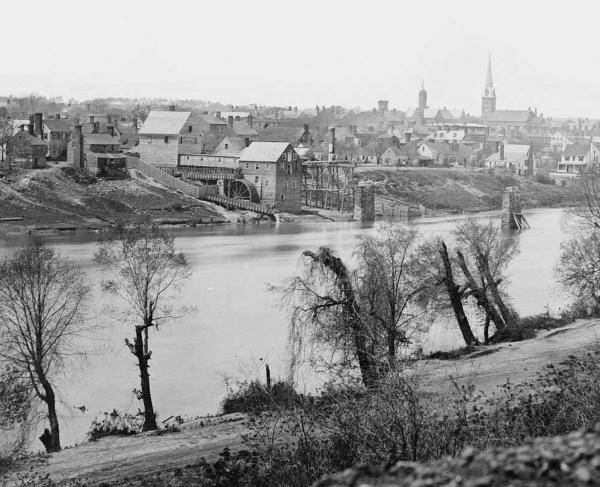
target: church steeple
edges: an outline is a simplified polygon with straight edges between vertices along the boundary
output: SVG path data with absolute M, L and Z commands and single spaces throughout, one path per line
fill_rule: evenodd
M 482 98 L 482 117 L 489 113 L 492 113 L 496 111 L 496 94 L 495 89 L 493 85 L 492 70 L 491 65 L 491 53 L 489 56 L 486 81 L 484 91 Z
M 427 106 L 427 92 L 424 87 L 424 79 L 422 79 L 422 86 L 420 92 L 419 90 L 418 99 L 418 106 L 420 110 L 424 110 Z

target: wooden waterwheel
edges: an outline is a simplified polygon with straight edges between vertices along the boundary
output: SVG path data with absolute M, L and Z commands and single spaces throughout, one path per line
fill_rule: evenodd
M 259 203 L 260 199 L 258 193 L 255 187 L 249 182 L 243 179 L 233 179 L 228 182 L 226 189 L 226 195 L 231 198 Z

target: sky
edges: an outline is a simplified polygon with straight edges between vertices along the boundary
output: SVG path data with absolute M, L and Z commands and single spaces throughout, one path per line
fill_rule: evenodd
M 537 109 L 546 116 L 562 117 L 575 116 L 600 117 L 600 55 L 598 29 L 600 4 L 593 1 L 469 1 L 304 0 L 300 1 L 234 0 L 205 2 L 198 0 L 103 0 L 95 3 L 78 0 L 30 1 L 3 3 L 1 33 L 7 40 L 0 62 L 0 95 L 37 93 L 81 100 L 99 97 L 163 97 L 171 100 L 192 98 L 239 105 L 256 104 L 306 107 L 338 105 L 371 109 L 379 99 L 389 100 L 391 108 L 405 109 L 417 105 L 417 94 L 423 78 L 430 107 L 458 108 L 479 115 L 489 53 L 491 57 L 498 109 Z M 29 12 L 24 23 L 24 8 Z

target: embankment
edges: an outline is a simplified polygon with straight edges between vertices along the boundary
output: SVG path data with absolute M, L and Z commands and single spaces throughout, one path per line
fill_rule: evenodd
M 564 186 L 543 183 L 534 178 L 529 178 L 513 175 L 494 175 L 482 170 L 473 171 L 458 169 L 402 168 L 382 167 L 358 167 L 355 175 L 361 180 L 374 182 L 376 186 L 376 194 L 387 197 L 397 198 L 416 205 L 424 205 L 427 209 L 454 212 L 469 212 L 495 210 L 500 209 L 505 187 L 516 186 L 520 188 L 522 203 L 525 208 L 540 207 L 571 207 L 585 204 L 584 192 L 580 181 L 569 182 Z

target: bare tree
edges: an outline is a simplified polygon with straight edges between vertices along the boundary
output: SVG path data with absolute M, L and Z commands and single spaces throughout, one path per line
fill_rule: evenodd
M 25 247 L 12 256 L 6 257 L 0 265 L 0 356 L 27 377 L 38 398 L 46 404 L 50 427 L 41 438 L 48 452 L 61 450 L 60 431 L 56 408 L 56 394 L 54 388 L 54 378 L 63 365 L 65 357 L 73 351 L 72 340 L 83 328 L 83 312 L 89 289 L 85 283 L 85 274 L 75 265 L 58 254 L 53 248 L 46 246 L 40 238 L 32 238 Z
M 575 296 L 581 299 L 593 301 L 595 313 L 600 313 L 600 230 L 596 228 L 582 230 L 580 235 L 561 244 L 561 254 L 557 270 L 561 284 Z
M 119 226 L 105 239 L 100 241 L 95 258 L 112 272 L 112 278 L 101 283 L 104 291 L 121 298 L 127 307 L 126 314 L 135 320 L 133 342 L 126 338 L 125 342 L 130 352 L 137 358 L 140 374 L 141 390 L 137 396 L 143 401 L 145 418 L 143 431 L 157 429 L 156 416 L 152 401 L 150 386 L 149 363 L 152 353 L 149 347 L 149 329 L 153 327 L 157 330 L 174 317 L 171 300 L 180 289 L 183 280 L 192 274 L 184 254 L 176 251 L 173 236 L 155 224 L 143 223 L 130 228 Z
M 0 118 L 0 164 L 6 168 L 4 169 L 10 169 L 11 142 L 14 132 L 14 122 L 9 118 Z
M 375 234 L 361 237 L 355 251 L 358 258 L 357 276 L 358 288 L 364 320 L 368 323 L 375 342 L 385 347 L 390 367 L 394 365 L 399 345 L 408 344 L 413 333 L 423 325 L 421 321 L 427 310 L 425 294 L 430 286 L 426 273 L 422 272 L 423 262 L 418 258 L 417 245 L 418 232 L 416 228 L 399 224 L 392 224 L 387 222 L 379 225 Z M 383 334 L 383 339 L 378 338 Z
M 304 251 L 303 255 L 306 265 L 304 275 L 295 278 L 285 291 L 286 297 L 292 309 L 290 339 L 293 357 L 299 354 L 304 345 L 304 335 L 308 335 L 310 341 L 314 344 L 326 344 L 336 353 L 340 354 L 343 362 L 349 357 L 358 361 L 363 383 L 367 387 L 371 387 L 377 383 L 377 370 L 374 354 L 373 344 L 361 315 L 361 310 L 352 276 L 347 266 L 330 248 L 322 247 L 318 252 Z
M 506 279 L 505 272 L 508 265 L 518 252 L 518 240 L 504 237 L 499 226 L 491 222 L 484 224 L 474 219 L 468 219 L 456 226 L 454 233 L 458 246 L 464 250 L 464 256 L 465 268 L 468 261 L 472 262 L 479 273 L 480 288 L 490 292 L 491 299 L 487 300 L 489 305 L 492 301 L 497 306 L 503 322 L 507 327 L 516 327 L 518 324 L 516 315 L 505 302 L 505 298 L 499 286 Z M 487 295 L 480 294 L 479 297 L 487 299 Z M 492 312 L 488 305 L 486 311 Z M 500 321 L 496 320 L 497 326 L 500 326 Z M 474 287 L 471 291 L 478 292 Z M 472 284 L 476 284 L 473 279 Z

